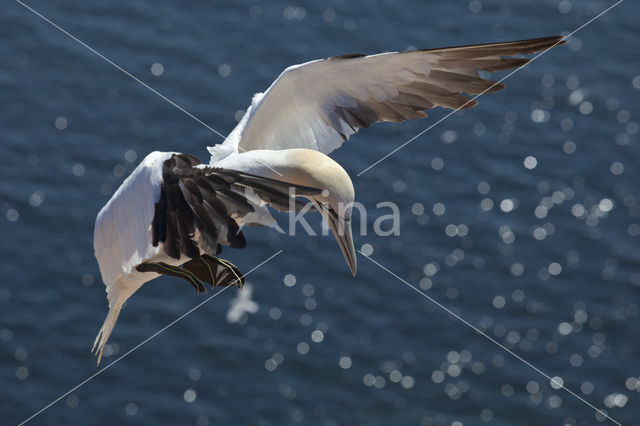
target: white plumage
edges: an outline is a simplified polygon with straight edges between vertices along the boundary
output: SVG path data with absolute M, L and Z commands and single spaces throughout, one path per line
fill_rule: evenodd
M 94 246 L 95 254 L 99 264 L 101 274 L 105 282 L 111 283 L 124 276 L 128 275 L 135 266 L 159 253 L 159 247 L 152 247 L 149 229 L 154 215 L 154 206 L 160 197 L 162 178 L 162 171 L 161 164 L 174 153 L 153 152 L 149 154 L 127 179 L 122 184 L 106 205 L 102 208 L 97 217 L 94 233 Z
M 126 179 L 106 205 L 102 208 L 97 217 L 94 232 L 94 249 L 102 278 L 106 286 L 107 297 L 109 304 L 109 313 L 94 343 L 94 347 L 103 347 L 107 340 L 116 321 L 123 303 L 146 282 L 158 276 L 158 274 L 136 272 L 134 268 L 145 261 L 153 259 L 179 265 L 180 260 L 173 259 L 161 253 L 161 247 L 152 245 L 150 229 L 154 214 L 154 206 L 160 196 L 162 180 L 162 163 L 174 153 L 154 152 L 146 157 L 130 176 Z

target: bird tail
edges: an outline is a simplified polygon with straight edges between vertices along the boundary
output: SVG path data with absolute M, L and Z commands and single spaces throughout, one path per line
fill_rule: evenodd
M 119 315 L 122 306 L 122 302 L 118 301 L 110 308 L 105 320 L 98 334 L 97 335 L 92 348 L 93 353 L 98 356 L 97 365 L 100 364 L 104 347 L 115 325 Z

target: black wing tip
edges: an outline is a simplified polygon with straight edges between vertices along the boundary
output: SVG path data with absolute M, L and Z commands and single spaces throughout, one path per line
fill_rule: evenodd
M 246 199 L 232 190 L 230 185 L 236 185 L 253 189 L 257 192 L 273 193 L 276 199 L 289 200 L 289 187 L 294 187 L 298 195 L 318 195 L 322 190 L 259 176 L 234 170 L 215 167 L 194 167 L 203 163 L 196 157 L 188 154 L 173 154 L 170 158 L 164 161 L 160 199 L 156 203 L 151 233 L 153 245 L 157 246 L 162 242 L 164 253 L 174 259 L 181 259 L 183 255 L 188 258 L 195 259 L 200 257 L 202 251 L 213 248 L 213 244 L 222 241 L 224 245 L 234 248 L 245 248 L 247 243 L 244 236 L 234 218 L 234 214 L 241 212 L 245 213 L 253 209 Z M 194 240 L 196 231 L 200 232 L 201 240 Z M 226 228 L 225 235 L 220 235 L 222 228 Z M 218 244 L 216 254 L 220 252 L 220 244 Z
M 545 50 L 568 43 L 567 42 L 566 36 L 558 35 L 550 36 L 502 42 L 461 45 L 433 48 L 419 49 L 403 51 L 398 53 L 427 52 L 435 52 L 449 50 L 466 49 L 470 49 L 488 47 L 497 47 L 510 45 L 524 47 L 530 46 L 536 50 L 522 53 L 534 53 L 541 50 Z M 347 54 L 332 56 L 325 59 L 327 60 L 344 60 L 360 58 L 369 55 L 360 53 L 353 53 Z
M 535 38 L 493 43 L 486 43 L 451 46 L 445 47 L 411 50 L 400 53 L 425 52 L 430 52 L 435 53 L 441 51 L 446 51 L 468 49 L 472 49 L 496 47 L 505 47 L 511 45 L 515 46 L 528 47 L 526 46 L 537 47 L 534 51 L 528 53 L 533 53 L 541 50 L 545 50 L 568 43 L 565 36 L 560 35 L 550 36 Z
M 493 93 L 498 92 L 503 90 L 507 88 L 506 84 L 505 84 L 501 82 L 496 82 L 488 89 L 483 93 Z
M 171 157 L 177 157 L 182 159 L 186 161 L 191 165 L 196 165 L 201 164 L 201 160 L 197 157 L 191 154 L 181 153 L 176 153 Z

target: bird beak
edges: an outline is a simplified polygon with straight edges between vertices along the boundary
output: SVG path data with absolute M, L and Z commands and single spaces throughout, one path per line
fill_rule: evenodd
M 323 216 L 328 223 L 338 243 L 342 253 L 353 276 L 356 276 L 357 264 L 356 255 L 352 237 L 351 220 L 341 218 L 332 208 L 321 208 L 320 210 Z

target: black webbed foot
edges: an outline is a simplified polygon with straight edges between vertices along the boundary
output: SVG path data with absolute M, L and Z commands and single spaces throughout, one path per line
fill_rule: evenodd
M 190 260 L 181 266 L 183 269 L 188 271 L 194 275 L 199 279 L 209 284 L 212 289 L 218 286 L 236 286 L 241 288 L 245 282 L 245 278 L 236 266 L 227 260 L 218 258 L 204 253 L 200 258 Z
M 230 286 L 234 285 L 241 288 L 245 282 L 245 278 L 236 266 L 224 259 L 221 259 L 205 254 L 198 258 L 195 258 L 186 262 L 180 266 L 172 266 L 162 262 L 146 262 L 139 265 L 135 268 L 140 272 L 154 272 L 162 275 L 166 275 L 181 278 L 187 281 L 195 288 L 197 293 L 203 292 L 206 290 L 203 282 L 209 284 L 210 288 L 214 288 L 218 286 Z
M 187 281 L 195 288 L 197 293 L 203 292 L 206 290 L 200 279 L 191 272 L 180 267 L 169 265 L 163 262 L 146 262 L 137 266 L 136 269 L 140 272 L 154 272 L 162 275 L 166 275 L 181 278 Z

